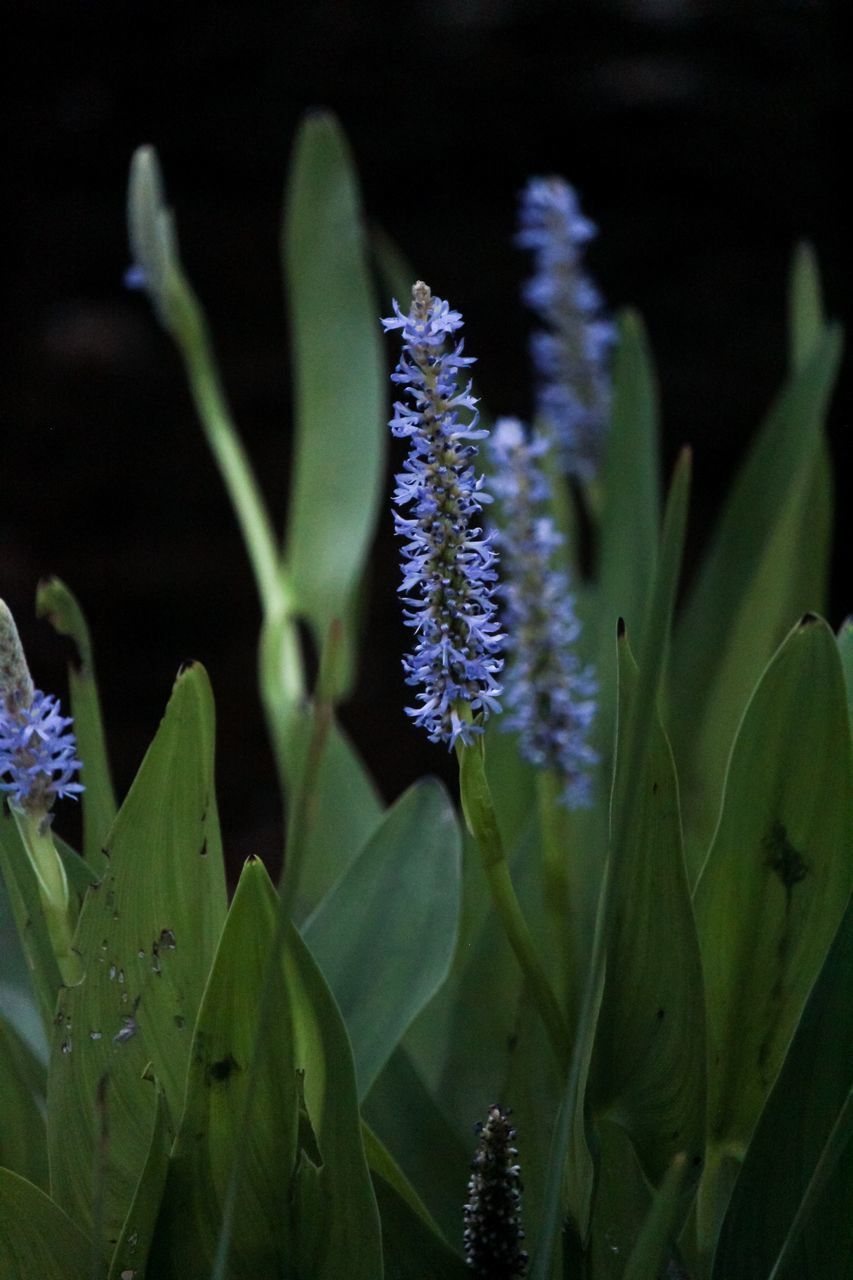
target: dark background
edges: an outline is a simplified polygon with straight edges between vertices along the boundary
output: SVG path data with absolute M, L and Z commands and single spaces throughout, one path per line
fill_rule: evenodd
M 4 252 L 0 590 L 16 612 L 39 685 L 64 690 L 62 645 L 31 613 L 36 581 L 54 571 L 77 591 L 92 625 L 118 785 L 124 791 L 155 729 L 180 661 L 195 656 L 208 666 L 218 702 L 220 812 L 231 856 L 277 854 L 280 813 L 256 690 L 255 649 L 259 612 L 240 537 L 189 402 L 177 357 L 143 298 L 125 293 L 124 187 L 131 149 L 152 141 L 160 150 L 188 271 L 209 313 L 229 397 L 272 509 L 284 518 L 290 389 L 276 242 L 283 179 L 295 128 L 305 108 L 328 105 L 342 117 L 360 167 L 367 210 L 400 241 L 419 274 L 464 312 L 481 390 L 495 410 L 529 415 L 528 321 L 516 298 L 527 264 L 510 246 L 518 190 L 530 174 L 561 172 L 575 184 L 601 231 L 588 260 L 611 308 L 634 303 L 646 316 L 661 376 L 667 467 L 685 439 L 697 449 L 688 572 L 735 465 L 784 374 L 786 277 L 795 240 L 809 236 L 819 251 L 830 312 L 849 319 L 849 273 L 841 201 L 844 42 L 833 9 L 818 0 L 717 3 L 699 0 L 426 0 L 422 3 L 327 0 L 314 4 L 69 2 L 60 7 L 19 5 L 7 75 L 5 184 L 10 225 Z M 379 534 L 369 640 L 357 696 L 343 714 L 390 798 L 420 773 L 449 764 L 404 719 L 396 558 L 387 517 Z M 836 460 L 848 417 L 842 407 L 849 366 L 831 420 Z M 850 605 L 837 556 L 832 622 Z

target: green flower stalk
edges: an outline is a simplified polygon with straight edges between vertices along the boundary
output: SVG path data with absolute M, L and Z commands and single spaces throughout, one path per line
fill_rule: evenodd
M 73 949 L 69 893 L 65 870 L 51 834 L 52 812 L 55 799 L 79 794 L 85 788 L 76 778 L 81 768 L 74 735 L 69 730 L 71 719 L 61 715 L 58 699 L 34 687 L 13 616 L 4 602 L 0 599 L 0 789 L 7 794 L 9 806 L 36 877 L 41 904 L 60 971 L 65 985 L 74 985 L 83 978 L 79 957 Z

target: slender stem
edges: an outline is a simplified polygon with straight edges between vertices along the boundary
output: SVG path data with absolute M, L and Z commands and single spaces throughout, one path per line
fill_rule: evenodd
M 265 613 L 275 613 L 282 603 L 282 573 L 275 534 L 253 471 L 230 414 L 212 354 L 209 336 L 203 312 L 188 283 L 176 271 L 170 279 L 170 329 L 180 347 L 186 366 L 193 398 L 210 447 L 214 455 L 240 525 Z
M 75 986 L 83 979 L 83 967 L 79 956 L 73 948 L 73 931 L 69 915 L 69 894 L 66 873 L 58 852 L 53 841 L 46 815 L 33 815 L 12 805 L 12 813 L 38 884 L 40 902 L 51 942 L 63 982 L 67 986 Z
M 470 747 L 457 741 L 463 811 L 470 831 L 477 841 L 492 898 L 508 940 L 527 982 L 544 1024 L 561 1072 L 568 1069 L 571 1053 L 569 1031 L 557 999 L 531 935 L 512 882 L 483 765 L 482 739 L 478 738 Z

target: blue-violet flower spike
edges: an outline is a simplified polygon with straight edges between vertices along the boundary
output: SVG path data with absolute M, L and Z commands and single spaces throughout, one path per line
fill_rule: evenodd
M 460 389 L 460 372 L 473 363 L 454 336 L 462 326 L 462 317 L 421 282 L 415 283 L 410 313 L 405 314 L 394 300 L 395 315 L 382 321 L 386 330 L 402 329 L 403 352 L 391 380 L 404 387 L 411 403 L 396 402 L 390 426 L 394 435 L 409 440 L 410 453 L 396 479 L 394 505 L 411 510 L 408 516 L 394 512 L 395 530 L 402 539 L 403 582 L 400 588 L 406 625 L 414 629 L 415 649 L 402 661 L 408 684 L 421 687 L 416 699 L 418 706 L 406 710 L 434 741 L 470 743 L 490 713 L 500 711 L 498 675 L 503 664 L 495 598 L 497 575 L 493 536 L 478 526 L 483 504 L 491 501 L 473 467 L 478 441 L 489 433 L 477 427 L 478 415 L 470 383 Z M 473 724 L 463 710 L 465 704 L 480 717 Z M 459 419 L 460 410 L 470 415 L 466 422 Z
M 592 668 L 582 666 L 574 647 L 580 631 L 567 574 L 554 566 L 554 554 L 563 541 L 543 509 L 549 498 L 549 484 L 538 461 L 550 446 L 545 436 L 530 438 L 521 422 L 507 418 L 497 422 L 489 445 L 495 467 L 492 483 L 502 519 L 498 537 L 503 581 L 499 591 L 503 600 L 502 623 L 506 631 L 505 715 L 501 719 L 502 728 L 519 732 L 522 755 L 535 766 L 552 770 L 562 782 L 562 799 L 571 808 L 591 803 L 591 770 L 599 758 L 587 739 L 596 709 L 597 685 Z
M 596 234 L 596 227 L 581 214 L 574 188 L 558 177 L 531 179 L 521 195 L 518 244 L 533 251 L 534 273 L 524 288 L 524 299 L 546 326 L 532 335 L 531 343 L 532 358 L 538 375 L 537 412 L 553 430 L 566 472 L 588 482 L 599 469 L 609 408 L 610 393 L 608 359 L 614 336 L 613 325 L 602 317 L 602 298 L 580 264 L 584 245 Z
M 58 700 L 54 696 L 35 689 L 30 702 L 8 697 L 0 708 L 0 790 L 8 793 L 14 804 L 31 813 L 48 813 L 56 798 L 75 796 L 84 790 L 83 784 L 75 780 L 82 766 L 76 754 L 76 738 L 69 730 L 72 718 L 62 716 Z

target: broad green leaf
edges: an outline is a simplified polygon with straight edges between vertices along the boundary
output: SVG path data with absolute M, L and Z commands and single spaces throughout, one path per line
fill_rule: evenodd
M 68 1216 L 41 1190 L 14 1172 L 0 1168 L 0 1273 L 4 1280 L 92 1280 L 93 1245 Z
M 0 1166 L 13 1170 L 42 1188 L 47 1188 L 47 1142 L 43 1112 L 45 1077 L 44 1068 L 27 1044 L 10 1023 L 0 1015 Z
M 669 724 L 681 780 L 689 869 L 694 880 L 714 831 L 729 752 L 743 708 L 763 669 L 794 620 L 808 610 L 822 609 L 829 552 L 829 516 L 828 479 L 822 426 L 841 355 L 841 336 L 835 328 L 826 328 L 802 369 L 793 373 L 750 450 L 737 477 L 675 635 L 671 676 Z
M 705 973 L 709 1042 L 709 1165 L 700 1194 L 700 1233 L 705 1251 L 709 1250 L 726 1197 L 719 1189 L 725 1158 L 741 1158 L 781 1066 L 805 1004 L 847 904 L 853 882 L 853 850 L 850 845 L 853 804 L 849 732 L 841 667 L 833 634 L 822 620 L 808 614 L 793 630 L 770 662 L 748 705 L 732 751 L 718 828 L 693 898 Z
M 295 931 L 288 925 L 282 966 L 273 969 L 263 1039 L 255 1050 L 262 991 L 276 934 L 277 897 L 262 863 L 247 862 L 227 921 L 194 1036 L 186 1105 L 175 1147 L 155 1257 L 158 1275 L 203 1279 L 210 1274 L 238 1144 L 242 1144 L 234 1185 L 236 1198 L 229 1248 L 229 1278 L 277 1274 L 285 1268 L 323 1280 L 345 1273 L 361 1280 L 381 1278 L 379 1223 L 361 1137 L 351 1053 L 339 1013 L 317 967 Z
M 362 1134 L 365 1153 L 372 1178 L 375 1184 L 377 1175 L 404 1201 L 409 1209 L 419 1217 L 428 1230 L 444 1242 L 441 1230 L 415 1189 L 389 1151 L 366 1122 L 362 1120 Z
M 768 1276 L 795 1218 L 826 1143 L 853 1084 L 853 1008 L 849 997 L 853 986 L 853 901 L 845 914 L 819 978 L 812 991 L 791 1046 L 748 1149 L 719 1240 L 714 1263 L 714 1280 L 751 1280 L 754 1275 Z M 821 1280 L 835 1274 L 840 1260 L 853 1258 L 853 1144 L 849 1145 L 797 1243 L 785 1280 Z
M 105 870 L 105 860 L 101 851 L 117 810 L 107 751 L 88 625 L 76 598 L 59 578 L 48 578 L 39 584 L 36 600 L 36 615 L 47 619 L 59 634 L 69 637 L 73 650 L 69 658 L 68 671 L 70 699 L 79 756 L 83 763 L 80 777 L 86 789 L 82 796 L 84 857 L 100 875 Z
M 598 720 L 600 747 L 610 753 L 615 709 L 616 672 L 612 641 L 618 617 L 624 618 L 634 634 L 639 636 L 648 602 L 657 551 L 661 515 L 658 392 L 643 320 L 633 311 L 625 311 L 620 318 L 613 372 L 613 399 L 602 474 L 603 505 L 596 600 L 596 616 L 592 629 L 596 635 L 595 649 L 600 685 Z
M 273 972 L 268 1036 L 254 1060 L 261 995 L 275 929 L 276 896 L 262 863 L 252 859 L 245 864 L 228 916 L 193 1034 L 186 1102 L 175 1144 L 153 1258 L 157 1276 L 208 1277 L 213 1263 L 237 1142 L 244 1142 L 229 1256 L 229 1276 L 242 1277 L 282 1273 L 291 1241 L 287 1214 L 288 1188 L 298 1155 L 299 1099 L 293 1032 L 288 1014 L 283 972 Z M 248 1132 L 242 1137 L 247 1090 L 254 1088 Z
M 147 1155 L 120 1237 L 116 1245 L 109 1268 L 108 1280 L 130 1280 L 145 1273 L 149 1252 L 166 1183 L 169 1163 L 169 1151 L 173 1136 L 164 1095 L 158 1084 L 153 1127 Z
M 52 1195 L 78 1222 L 88 1227 L 92 1221 L 92 1172 L 99 1133 L 96 1094 L 103 1080 L 110 1136 L 105 1177 L 104 1229 L 110 1250 L 119 1236 L 149 1148 L 155 1098 L 153 1085 L 141 1077 L 149 1061 L 162 1084 L 171 1116 L 180 1115 L 194 1022 L 225 913 L 225 884 L 213 781 L 214 713 L 209 683 L 203 668 L 194 664 L 179 674 L 163 720 L 107 839 L 108 870 L 102 882 L 88 891 L 74 939 L 87 973 L 82 985 L 61 991 L 54 1027 L 48 1090 L 48 1123 Z
M 459 918 L 461 840 L 452 803 L 440 783 L 432 779 L 413 785 L 387 813 L 376 832 L 304 926 L 304 938 L 332 990 L 345 1021 L 352 1044 L 360 1096 L 364 1098 L 413 1019 L 446 980 L 455 948 Z
M 295 396 L 296 443 L 285 558 L 297 608 L 311 621 L 319 648 L 333 618 L 346 619 L 373 537 L 384 470 L 386 402 L 379 313 L 370 277 L 357 181 L 347 142 L 333 115 L 315 112 L 305 119 L 296 140 L 288 185 L 282 243 L 288 303 Z
M 646 743 L 629 783 L 632 794 L 630 836 L 612 866 L 609 884 L 611 923 L 604 992 L 598 1018 L 590 1088 L 592 1109 L 624 1126 L 631 1136 L 644 1169 L 651 1181 L 659 1184 L 677 1153 L 686 1152 L 697 1168 L 704 1153 L 706 1093 L 705 1017 L 700 953 L 683 856 L 678 786 L 671 748 L 656 713 L 644 732 Z M 618 641 L 619 696 L 617 772 L 623 759 L 622 737 L 638 687 L 638 672 L 625 634 Z

